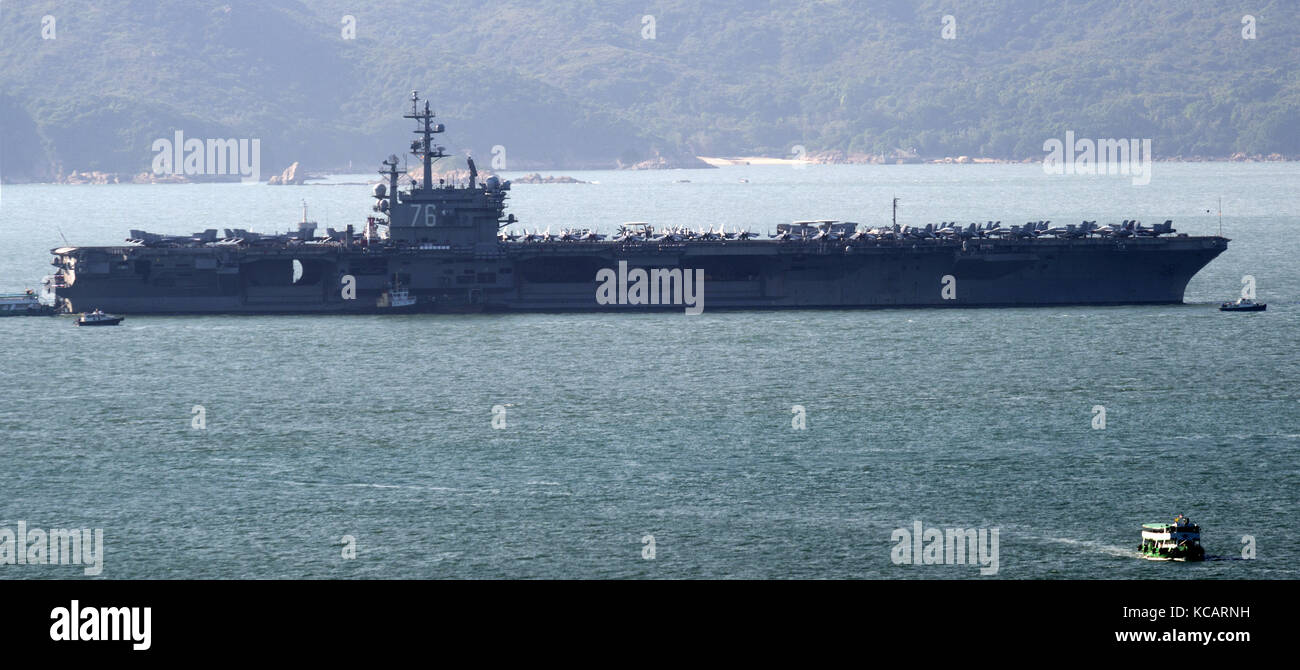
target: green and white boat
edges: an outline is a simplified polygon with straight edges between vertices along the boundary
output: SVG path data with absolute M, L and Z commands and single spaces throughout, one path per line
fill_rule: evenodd
M 1183 515 L 1178 515 L 1172 523 L 1147 523 L 1142 526 L 1142 542 L 1138 548 L 1143 557 L 1152 560 L 1196 561 L 1204 560 L 1205 552 L 1200 543 L 1200 528 Z

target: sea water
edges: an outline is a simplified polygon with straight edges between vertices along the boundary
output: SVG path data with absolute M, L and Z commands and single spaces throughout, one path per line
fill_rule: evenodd
M 897 196 L 899 223 L 1051 220 L 1053 224 L 1173 221 L 1178 231 L 1203 236 L 1223 230 L 1230 248 L 1191 280 L 1184 305 L 1119 307 L 591 314 L 342 316 L 129 316 L 119 328 L 75 329 L 68 317 L 0 319 L 6 350 L 0 361 L 0 527 L 103 529 L 103 578 L 696 578 L 1297 578 L 1300 540 L 1290 529 L 1300 501 L 1300 226 L 1300 164 L 1157 163 L 1145 187 L 1123 176 L 1046 175 L 1039 165 L 733 167 L 720 170 L 568 173 L 591 184 L 515 185 L 507 205 L 529 231 L 587 226 L 609 234 L 622 222 L 773 231 L 777 223 L 811 218 L 889 223 Z M 320 228 L 362 224 L 372 202 L 363 174 L 300 187 L 253 185 L 5 185 L 0 193 L 0 292 L 38 288 L 55 246 L 119 244 L 131 228 L 174 234 L 231 227 L 271 233 L 294 228 L 305 200 Z M 998 530 L 998 572 L 984 577 L 975 565 L 899 563 L 895 531 L 926 528 Z M 1200 524 L 1210 560 L 1196 565 L 1149 562 L 1137 557 L 1140 523 L 1169 520 L 1181 512 Z M 0 564 L 0 578 L 83 578 L 81 566 Z M 1252 276 L 1267 313 L 1220 314 L 1216 303 L 1239 297 L 1244 275 Z

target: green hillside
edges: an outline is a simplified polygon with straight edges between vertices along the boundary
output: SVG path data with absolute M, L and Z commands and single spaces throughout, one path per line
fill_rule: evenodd
M 207 0 L 162 3 L 129 0 L 118 2 L 0 2 L 0 176 L 9 181 L 49 178 L 57 170 L 145 171 L 150 167 L 152 141 L 181 128 L 187 136 L 261 138 L 264 178 L 296 159 L 313 168 L 370 167 L 405 144 L 409 125 L 396 116 L 413 88 L 429 94 L 450 132 L 444 137 L 450 151 L 472 151 L 485 164 L 496 144 L 505 147 L 509 168 L 611 166 L 654 156 L 789 154 L 793 150 L 887 153 L 904 148 L 926 156 L 1042 157 L 1042 142 L 1072 129 L 1081 137 L 1152 138 L 1157 157 L 1277 153 L 1300 158 L 1300 5 L 1288 0 L 1204 3 L 1115 0 L 824 2 L 550 1 L 488 3 Z M 1242 39 L 1244 14 L 1256 16 L 1257 39 Z M 56 17 L 56 39 L 42 39 L 42 16 Z M 943 15 L 955 17 L 956 39 L 941 39 Z M 342 38 L 344 15 L 356 18 L 356 39 Z M 654 39 L 642 39 L 646 14 L 654 16 Z

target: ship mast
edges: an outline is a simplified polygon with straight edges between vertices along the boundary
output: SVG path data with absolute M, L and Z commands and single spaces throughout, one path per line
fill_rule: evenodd
M 422 137 L 411 143 L 411 154 L 422 159 L 423 169 L 422 189 L 427 193 L 432 190 L 432 159 L 444 157 L 443 147 L 433 144 L 433 135 L 444 131 L 443 125 L 431 123 L 434 116 L 430 109 L 427 99 L 422 112 L 418 105 L 420 99 L 417 91 L 413 91 L 411 96 L 412 106 L 411 112 L 403 117 L 416 120 L 420 126 L 413 132 Z

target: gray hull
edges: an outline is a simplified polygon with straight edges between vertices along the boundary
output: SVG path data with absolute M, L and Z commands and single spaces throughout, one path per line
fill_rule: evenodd
M 702 309 L 870 308 L 1154 304 L 1181 303 L 1188 280 L 1227 247 L 1224 237 L 1176 237 L 1126 239 L 916 240 L 859 243 L 744 240 L 667 244 L 602 242 L 502 243 L 463 250 L 384 247 L 361 249 L 327 245 L 305 245 L 259 249 L 208 247 L 85 247 L 54 250 L 64 284 L 56 289 L 59 300 L 71 311 L 101 310 L 125 314 L 259 313 L 361 313 L 501 311 L 614 311 L 685 310 L 688 299 L 672 293 L 670 280 L 656 301 L 629 299 L 604 304 L 598 299 L 601 270 L 657 270 L 702 271 Z M 407 288 L 416 305 L 389 308 L 388 286 Z M 618 282 L 627 288 L 626 272 Z

